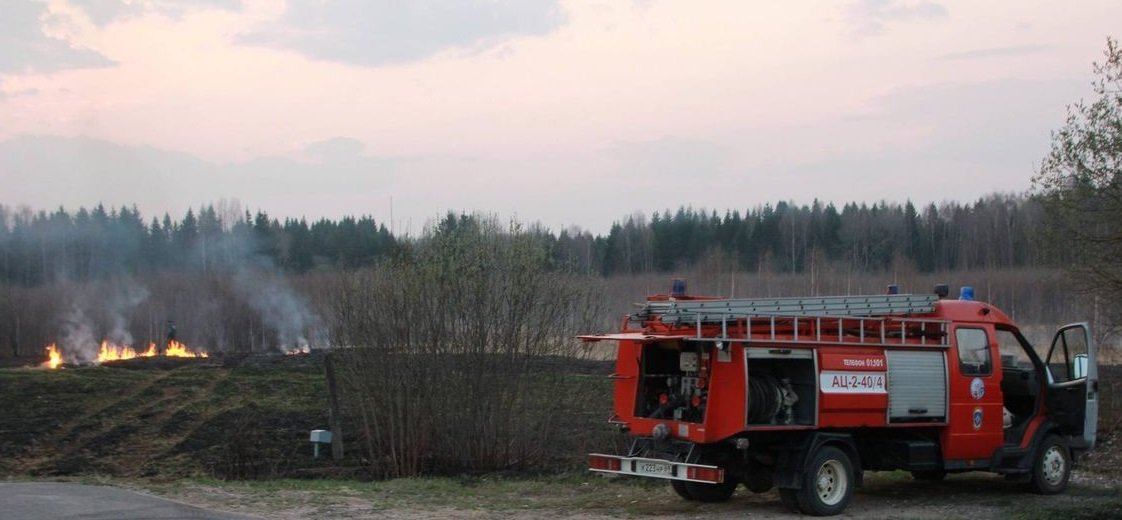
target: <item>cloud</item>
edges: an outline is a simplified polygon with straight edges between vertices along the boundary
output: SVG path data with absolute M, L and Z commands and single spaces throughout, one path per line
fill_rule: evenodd
M 0 73 L 21 73 L 29 71 L 44 73 L 69 69 L 109 67 L 115 65 L 114 61 L 99 53 L 89 49 L 75 46 L 66 40 L 50 36 L 43 30 L 45 24 L 59 21 L 58 15 L 50 12 L 47 5 L 43 3 L 27 1 L 5 2 L 0 15 Z
M 854 35 L 861 36 L 870 36 L 882 33 L 888 23 L 918 20 L 925 21 L 942 19 L 948 17 L 948 10 L 940 4 L 927 0 L 861 0 L 848 5 L 846 12 L 847 16 L 851 24 Z
M 1013 46 L 986 48 L 945 54 L 937 59 L 952 61 L 955 60 L 964 60 L 981 59 L 997 57 L 1021 56 L 1039 53 L 1049 49 L 1046 45 L 1022 45 L 1018 46 Z
M 239 10 L 242 5 L 241 0 L 194 0 L 154 1 L 142 2 L 122 0 L 82 0 L 78 5 L 96 25 L 103 26 L 121 19 L 142 15 L 151 12 L 177 19 L 190 11 L 202 8 L 214 8 L 235 11 Z
M 512 36 L 549 34 L 563 23 L 564 17 L 556 0 L 342 0 L 330 2 L 290 2 L 281 20 L 238 35 L 237 41 L 246 45 L 271 47 L 293 50 L 314 59 L 366 66 L 374 66 L 420 60 L 447 49 L 489 47 L 501 40 Z

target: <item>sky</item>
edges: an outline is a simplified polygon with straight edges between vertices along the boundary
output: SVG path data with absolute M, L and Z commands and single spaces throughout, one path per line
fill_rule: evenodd
M 1092 63 L 1101 60 L 1107 36 L 1119 37 L 1122 2 L 880 0 L 773 2 L 733 0 L 3 0 L 0 4 L 0 206 L 40 209 L 136 206 L 147 219 L 219 202 L 283 219 L 370 215 L 398 233 L 416 234 L 448 211 L 492 214 L 559 230 L 574 226 L 600 234 L 621 219 L 679 207 L 741 212 L 780 200 L 796 202 L 970 202 L 992 192 L 1024 193 L 1069 105 L 1091 97 Z

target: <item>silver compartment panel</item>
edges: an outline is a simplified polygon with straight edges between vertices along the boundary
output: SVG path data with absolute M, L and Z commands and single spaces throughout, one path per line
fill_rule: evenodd
M 918 420 L 928 422 L 933 420 L 945 421 L 947 406 L 947 384 L 945 351 L 917 351 L 889 350 L 885 352 L 887 358 L 889 407 L 888 416 L 891 423 L 909 422 Z

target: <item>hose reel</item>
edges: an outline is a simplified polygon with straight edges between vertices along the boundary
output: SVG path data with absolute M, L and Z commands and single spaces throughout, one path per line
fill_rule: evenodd
M 748 380 L 749 390 L 748 424 L 790 424 L 793 419 L 793 405 L 799 400 L 788 378 L 779 379 L 767 374 L 750 375 Z

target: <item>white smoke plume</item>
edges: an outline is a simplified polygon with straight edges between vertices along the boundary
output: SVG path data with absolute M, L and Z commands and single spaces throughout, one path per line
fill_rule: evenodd
M 282 276 L 267 269 L 243 269 L 234 276 L 235 286 L 252 308 L 259 313 L 264 324 L 276 332 L 278 340 L 278 349 L 284 351 L 295 349 L 306 350 L 313 347 L 326 347 L 326 336 L 322 321 L 310 308 L 307 302 L 293 290 Z
M 96 362 L 99 345 L 99 341 L 94 334 L 92 323 L 81 308 L 75 304 L 62 319 L 62 335 L 59 342 L 59 348 L 66 361 L 81 364 Z
M 108 286 L 112 289 L 105 289 L 100 284 L 86 287 L 83 291 L 74 295 L 70 309 L 62 318 L 59 348 L 67 362 L 83 364 L 96 362 L 102 339 L 117 345 L 133 346 L 134 337 L 129 330 L 126 313 L 147 299 L 149 293 L 146 289 L 127 279 L 117 281 Z M 91 318 L 97 315 L 100 319 Z
M 136 346 L 133 343 L 134 339 L 128 328 L 128 324 L 125 317 L 125 313 L 142 303 L 148 298 L 149 293 L 147 289 L 131 282 L 126 282 L 115 286 L 115 292 L 111 293 L 105 303 L 110 319 L 110 328 L 107 334 L 107 339 L 118 345 Z

